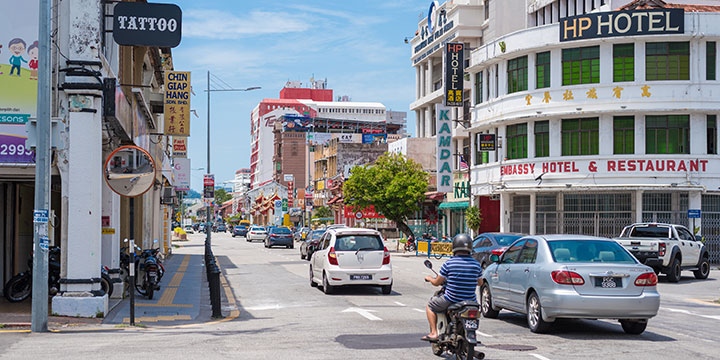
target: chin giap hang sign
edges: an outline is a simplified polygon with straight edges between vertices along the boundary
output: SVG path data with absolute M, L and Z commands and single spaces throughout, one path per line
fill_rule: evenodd
M 453 191 L 453 172 L 452 126 L 452 122 L 450 118 L 450 112 L 451 108 L 440 104 L 435 104 L 436 122 L 436 126 L 437 150 L 436 154 L 437 162 L 437 191 L 447 193 Z

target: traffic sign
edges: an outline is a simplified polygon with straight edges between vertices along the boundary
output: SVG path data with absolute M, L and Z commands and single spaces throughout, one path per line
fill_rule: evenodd
M 701 218 L 701 209 L 688 209 L 688 218 L 696 219 L 697 218 Z
M 282 210 L 283 212 L 287 212 L 288 208 L 288 200 L 286 199 L 282 199 Z

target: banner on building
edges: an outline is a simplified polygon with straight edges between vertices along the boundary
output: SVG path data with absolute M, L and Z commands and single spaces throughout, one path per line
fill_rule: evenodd
M 339 134 L 338 137 L 339 140 L 338 141 L 342 143 L 352 143 L 354 142 L 354 138 L 353 134 Z
M 214 188 L 215 184 L 214 179 L 214 175 L 212 174 L 205 174 L 204 177 L 203 199 L 213 199 L 215 198 L 214 193 Z
M 643 10 L 598 12 L 563 18 L 560 22 L 560 42 L 586 39 L 625 36 L 680 34 L 684 33 L 684 9 L 645 9 Z
M 282 116 L 283 126 L 285 131 L 291 131 L 306 132 L 311 130 L 312 126 L 312 118 L 304 116 L 297 115 L 291 114 L 287 114 Z
M 190 72 L 170 71 L 165 71 L 164 117 L 164 135 L 181 136 L 189 136 L 190 124 Z
M 382 144 L 387 143 L 387 134 L 381 133 L 366 133 L 362 134 L 362 143 L 367 144 Z
M 0 61 L 0 118 L 0 163 L 34 163 L 33 151 L 27 148 L 26 142 L 27 136 L 26 124 L 31 117 L 35 117 L 37 104 L 38 55 L 39 57 L 38 37 L 39 1 L 2 1 L 0 5 Z
M 175 178 L 175 191 L 190 191 L 190 181 L 191 177 L 190 173 L 191 171 L 190 163 L 190 159 L 186 158 L 174 158 L 174 166 L 173 170 Z
M 464 44 L 460 43 L 447 43 L 445 46 L 444 69 L 444 75 L 445 105 L 448 106 L 458 107 L 463 106 L 464 76 Z
M 172 138 L 173 150 L 173 157 L 176 158 L 186 158 L 187 156 L 187 137 L 174 137 Z
M 453 161 L 452 123 L 449 115 L 451 108 L 436 103 L 435 107 L 436 113 L 437 163 L 437 191 L 445 193 L 453 191 Z
M 349 205 L 345 205 L 344 210 L 344 218 L 354 218 L 359 220 L 362 219 L 372 219 L 370 218 L 377 219 L 384 218 L 384 216 L 378 213 L 372 205 L 365 209 L 361 210 L 353 207 Z
M 327 145 L 332 138 L 332 134 L 330 133 L 325 133 L 311 132 L 307 134 L 307 140 L 308 144 L 313 145 Z

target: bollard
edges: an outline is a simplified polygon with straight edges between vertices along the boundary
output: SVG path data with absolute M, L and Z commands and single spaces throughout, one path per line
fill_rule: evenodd
M 221 308 L 220 281 L 220 269 L 215 265 L 208 271 L 208 279 L 210 291 L 210 297 L 212 308 L 212 318 L 222 318 Z

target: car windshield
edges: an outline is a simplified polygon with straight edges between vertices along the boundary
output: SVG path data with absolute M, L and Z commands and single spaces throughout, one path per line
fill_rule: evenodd
M 246 228 L 243 226 L 235 226 L 234 230 L 235 229 L 236 230 L 240 230 Z
M 348 251 L 369 250 L 383 250 L 384 248 L 383 243 L 379 236 L 373 235 L 339 235 L 335 243 L 335 251 Z
M 518 235 L 505 235 L 498 234 L 494 235 L 494 238 L 498 244 L 498 245 L 503 246 L 508 246 L 512 244 L 514 242 L 522 236 Z
M 273 233 L 280 234 L 292 234 L 292 233 L 289 229 L 282 227 L 284 228 L 273 228 L 272 231 Z
M 614 241 L 592 240 L 555 240 L 548 242 L 554 261 L 560 263 L 605 263 L 628 264 L 634 264 L 638 262 L 620 245 Z
M 632 230 L 629 237 L 638 237 L 661 238 L 669 238 L 669 227 L 649 226 L 635 226 Z

